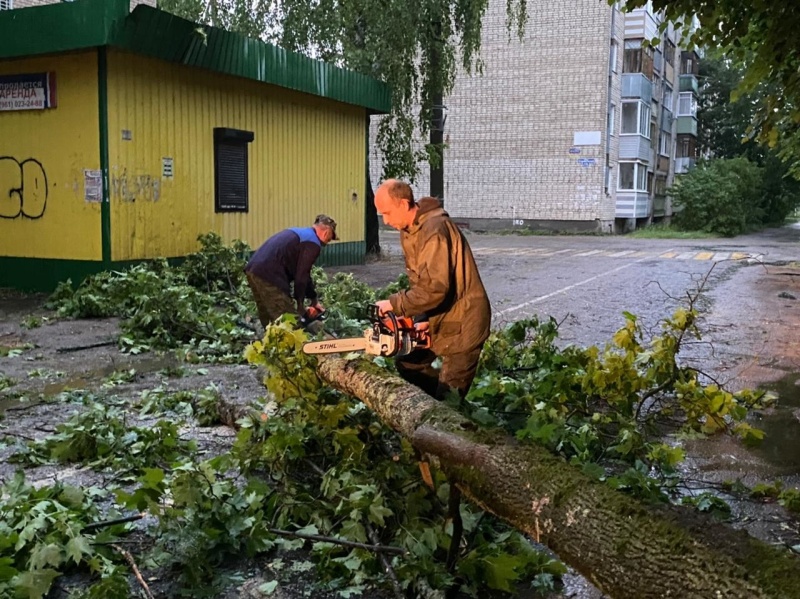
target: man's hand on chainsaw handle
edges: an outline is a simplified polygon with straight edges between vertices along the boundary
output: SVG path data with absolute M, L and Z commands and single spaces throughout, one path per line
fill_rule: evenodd
M 318 300 L 311 304 L 307 307 L 302 303 L 298 303 L 298 311 L 301 316 L 305 315 L 322 313 L 326 310 L 319 300 Z
M 428 331 L 429 327 L 429 322 L 426 315 L 422 314 L 414 318 L 414 328 L 419 331 Z M 380 300 L 375 303 L 379 313 L 379 316 L 384 316 L 386 313 L 394 311 L 390 300 Z
M 379 316 L 383 316 L 388 312 L 392 312 L 393 308 L 391 302 L 388 300 L 380 300 L 375 303 L 379 313 Z

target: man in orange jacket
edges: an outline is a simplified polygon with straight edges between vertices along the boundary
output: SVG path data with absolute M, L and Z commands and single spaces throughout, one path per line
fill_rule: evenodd
M 420 328 L 430 327 L 431 349 L 419 350 L 396 359 L 397 369 L 405 379 L 421 388 L 429 394 L 441 400 L 452 388 L 463 398 L 467 393 L 475 376 L 482 347 L 489 334 L 491 319 L 490 304 L 467 240 L 436 198 L 426 197 L 415 202 L 410 185 L 391 178 L 380 185 L 375 194 L 375 205 L 385 224 L 398 229 L 411 288 L 394 294 L 387 299 L 376 303 L 380 313 L 392 311 L 398 315 L 413 317 Z M 431 364 L 438 357 L 442 358 L 441 372 L 434 369 Z

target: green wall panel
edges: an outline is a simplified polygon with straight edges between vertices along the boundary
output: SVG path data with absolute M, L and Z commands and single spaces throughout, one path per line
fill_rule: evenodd
M 7 257 L 0 257 L 0 288 L 12 288 L 24 291 L 50 292 L 61 282 L 70 278 L 75 286 L 86 277 L 107 269 L 102 261 L 85 261 Z M 342 266 L 365 263 L 365 241 L 357 242 L 335 243 L 325 247 L 317 263 L 320 266 Z M 110 269 L 123 269 L 138 263 L 134 261 L 110 263 Z M 169 263 L 179 263 L 181 258 L 169 259 Z

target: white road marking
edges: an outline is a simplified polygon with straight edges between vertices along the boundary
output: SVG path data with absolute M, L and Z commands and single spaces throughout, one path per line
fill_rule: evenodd
M 493 309 L 493 317 L 501 316 L 510 312 L 514 312 L 526 307 L 539 303 L 557 295 L 561 294 L 605 276 L 622 270 L 649 259 L 646 257 L 635 261 L 627 263 L 611 270 L 596 275 L 543 296 L 538 297 L 518 305 L 496 312 Z

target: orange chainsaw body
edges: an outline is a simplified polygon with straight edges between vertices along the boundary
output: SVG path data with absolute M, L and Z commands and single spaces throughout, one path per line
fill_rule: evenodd
M 417 329 L 412 318 L 397 315 L 391 312 L 379 315 L 376 306 L 371 306 L 370 318 L 373 324 L 371 328 L 365 330 L 361 338 L 335 339 L 306 343 L 303 347 L 304 353 L 313 354 L 339 353 L 353 351 L 363 351 L 368 354 L 390 357 L 406 355 L 418 349 L 430 348 L 430 337 L 427 330 Z

